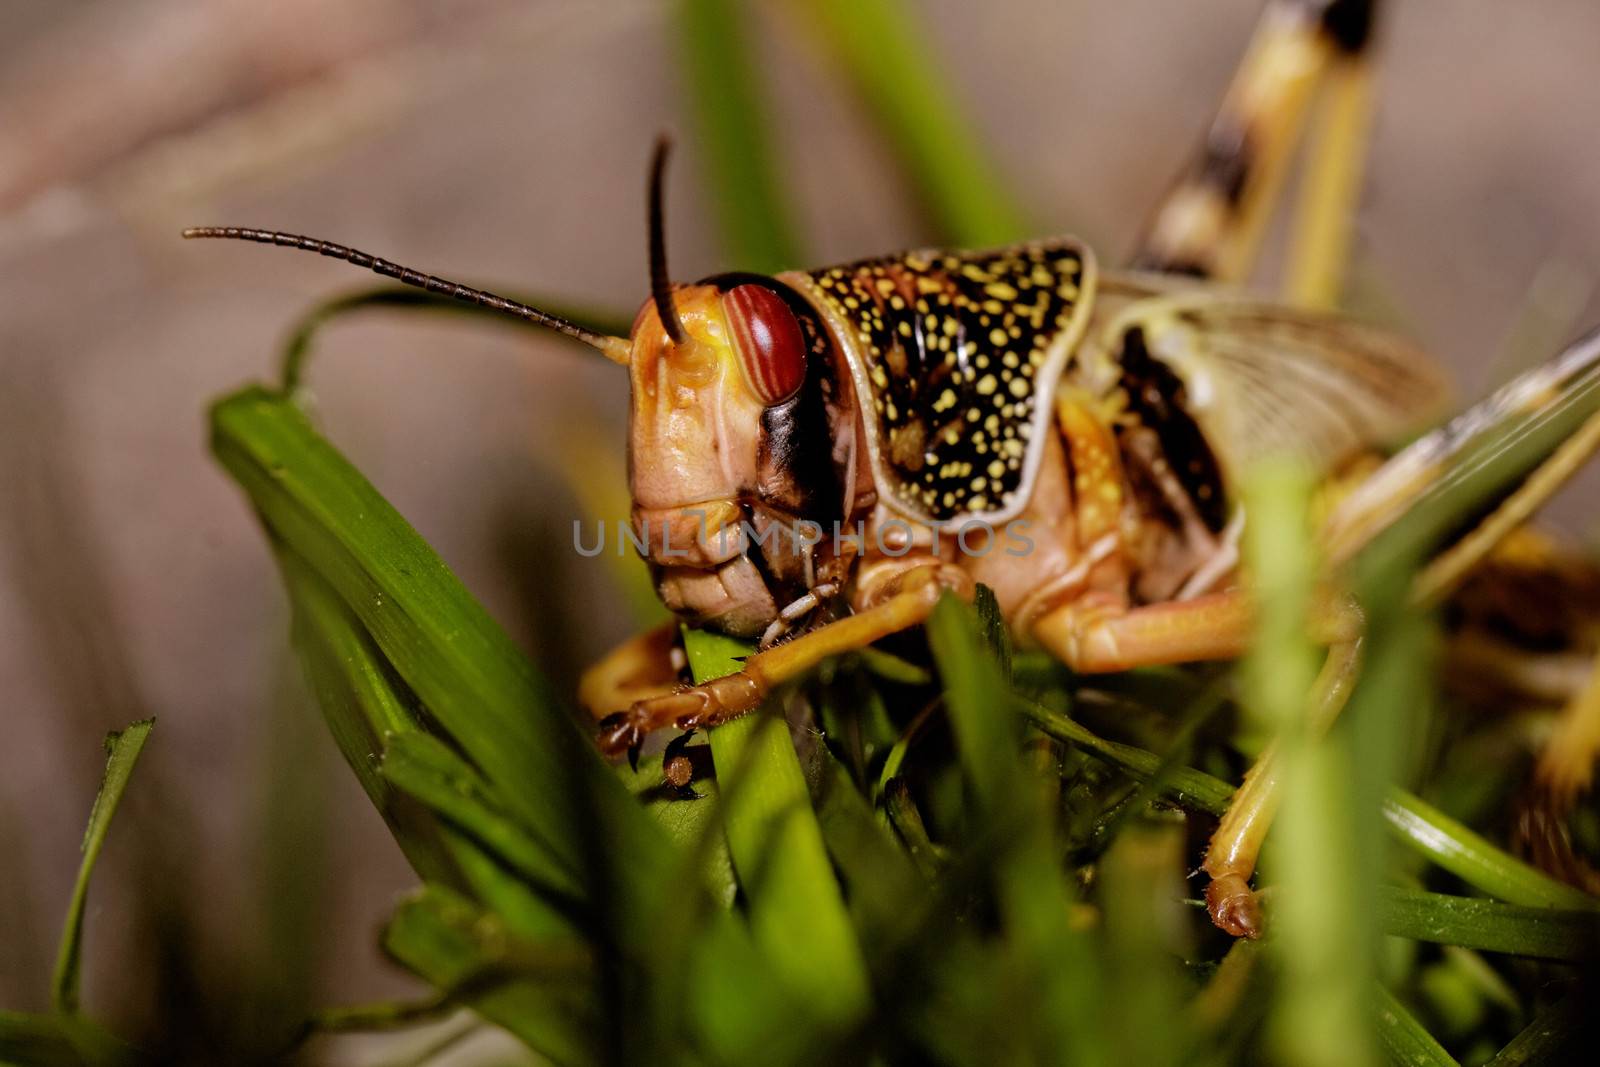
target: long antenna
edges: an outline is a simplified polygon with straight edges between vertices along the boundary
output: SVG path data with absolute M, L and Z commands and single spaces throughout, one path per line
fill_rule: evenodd
M 299 249 L 342 260 L 406 284 L 513 315 L 555 330 L 592 347 L 613 362 L 627 365 L 631 356 L 628 340 L 594 332 L 570 321 L 516 301 L 421 272 L 346 246 L 291 233 L 238 227 L 192 227 L 182 231 L 185 239 L 208 238 L 236 239 Z
M 648 215 L 651 291 L 654 304 L 663 327 L 674 344 L 683 345 L 689 337 L 672 301 L 672 284 L 667 270 L 663 210 L 663 188 L 666 165 L 671 146 L 670 138 L 662 134 L 656 142 L 650 170 Z

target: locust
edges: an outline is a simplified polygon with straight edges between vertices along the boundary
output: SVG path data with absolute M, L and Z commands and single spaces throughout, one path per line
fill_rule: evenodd
M 1370 459 L 1441 416 L 1448 388 L 1434 361 L 1407 339 L 1330 311 L 1348 231 L 1326 220 L 1347 214 L 1357 188 L 1373 5 L 1345 0 L 1272 0 L 1197 157 L 1160 204 L 1128 269 L 1111 269 L 1081 240 L 1058 236 L 991 250 L 925 249 L 772 276 L 734 271 L 684 285 L 669 276 L 663 218 L 667 142 L 658 142 L 649 172 L 650 291 L 625 339 L 335 243 L 269 229 L 190 228 L 185 237 L 242 239 L 317 252 L 452 299 L 478 304 L 565 334 L 628 370 L 631 398 L 627 448 L 633 530 L 661 600 L 682 623 L 748 639 L 758 646 L 737 673 L 700 685 L 680 684 L 670 625 L 630 641 L 593 668 L 580 689 L 607 755 L 633 754 L 653 731 L 711 729 L 759 706 L 774 690 L 827 660 L 920 625 L 944 594 L 968 598 L 988 586 L 1018 645 L 1041 649 L 1083 675 L 1238 658 L 1252 645 L 1256 615 L 1239 548 L 1247 517 L 1237 489 L 1253 462 L 1286 455 L 1331 481 L 1363 469 L 1326 521 L 1319 540 L 1332 568 L 1352 558 L 1465 450 L 1514 416 L 1527 416 L 1592 383 L 1600 369 L 1600 335 L 1591 335 L 1379 464 Z M 1278 789 L 1269 751 L 1242 787 L 1205 857 L 1211 918 L 1233 935 L 1258 936 L 1264 920 L 1250 880 Z M 1262 298 L 1237 286 L 1250 268 L 1314 98 L 1326 100 L 1307 195 L 1311 204 L 1285 298 Z M 1325 727 L 1360 667 L 1361 611 L 1330 581 L 1307 626 L 1330 653 L 1309 713 Z M 1438 580 L 1448 587 L 1512 528 L 1505 521 Z M 1595 444 L 1585 438 L 1546 482 L 1560 481 Z

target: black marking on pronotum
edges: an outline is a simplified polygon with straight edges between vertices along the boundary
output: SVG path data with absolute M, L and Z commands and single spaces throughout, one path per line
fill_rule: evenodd
M 1212 532 L 1221 532 L 1227 523 L 1227 505 L 1220 467 L 1198 423 L 1187 409 L 1187 390 L 1181 378 L 1164 363 L 1149 354 L 1142 328 L 1135 326 L 1124 334 L 1118 360 L 1129 408 L 1142 425 L 1156 432 L 1164 458 L 1195 506 L 1197 512 Z

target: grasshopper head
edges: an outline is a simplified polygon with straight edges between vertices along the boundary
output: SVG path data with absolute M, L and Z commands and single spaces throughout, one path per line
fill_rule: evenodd
M 835 345 L 812 304 L 779 279 L 753 274 L 724 274 L 693 285 L 673 286 L 667 272 L 661 202 L 667 143 L 661 141 L 653 159 L 649 196 L 651 296 L 635 319 L 628 348 L 631 385 L 629 466 L 635 536 L 652 568 L 664 604 L 688 620 L 739 636 L 756 636 L 775 623 L 784 607 L 821 585 L 838 584 L 847 565 L 835 552 L 834 523 L 851 509 L 845 493 L 857 444 L 853 397 Z
M 755 636 L 772 624 L 784 606 L 826 580 L 833 528 L 844 507 L 841 473 L 835 461 L 835 428 L 853 435 L 854 423 L 840 406 L 833 350 L 819 317 L 799 295 L 778 280 L 754 275 L 730 275 L 672 289 L 643 306 L 632 329 L 629 463 L 635 533 L 653 567 L 664 604 L 691 621 L 738 635 Z

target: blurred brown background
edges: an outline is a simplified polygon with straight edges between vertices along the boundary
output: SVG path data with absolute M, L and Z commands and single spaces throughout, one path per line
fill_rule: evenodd
M 676 75 L 668 4 L 647 1 L 173 0 L 7 0 L 0 8 L 0 812 L 0 1007 L 39 1009 L 108 730 L 153 713 L 161 721 L 98 871 L 88 931 L 86 1002 L 91 1013 L 136 1036 L 187 1019 L 195 1048 L 261 1049 L 305 1006 L 405 992 L 410 986 L 378 958 L 371 935 L 410 876 L 328 740 L 294 673 L 284 601 L 258 527 L 204 448 L 206 402 L 250 379 L 269 377 L 286 326 L 315 300 L 366 282 L 342 264 L 257 247 L 179 242 L 183 224 L 227 223 L 292 229 L 359 246 L 431 271 L 630 314 L 645 294 L 644 167 L 652 135 L 666 127 L 682 134 L 670 201 L 671 257 L 681 279 L 740 265 L 720 261 Z M 1380 116 L 1360 234 L 1360 283 L 1454 368 L 1468 396 L 1510 371 L 1513 325 L 1532 299 L 1551 342 L 1600 317 L 1590 284 L 1600 266 L 1600 80 L 1594 77 L 1600 10 L 1591 0 L 1400 0 L 1383 28 Z M 581 511 L 562 473 L 585 448 L 620 466 L 624 377 L 572 345 L 474 324 L 367 312 L 329 329 L 311 374 L 325 428 L 562 684 L 631 624 L 604 562 L 572 555 L 569 524 Z M 934 0 L 918 5 L 954 86 L 1040 233 L 1075 230 L 1115 261 L 1201 131 L 1249 34 L 1261 0 L 1024 0 L 987 4 Z M 794 17 L 803 0 L 757 2 L 755 50 L 780 119 L 774 139 L 816 265 L 926 241 L 887 151 Z M 1569 497 L 1563 513 L 1579 533 L 1589 508 Z

